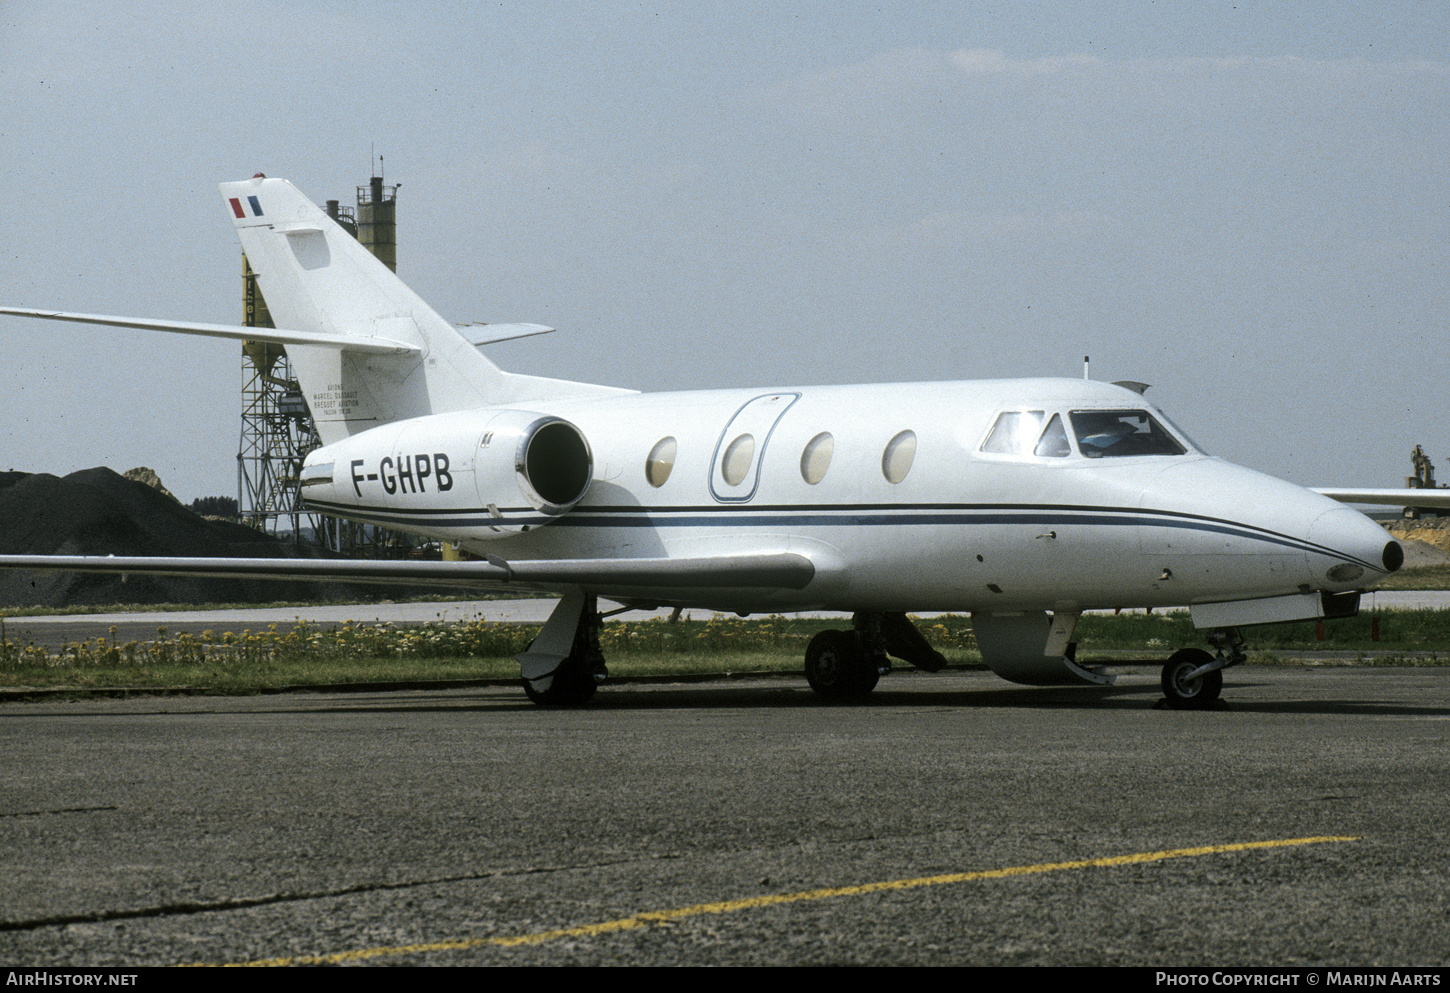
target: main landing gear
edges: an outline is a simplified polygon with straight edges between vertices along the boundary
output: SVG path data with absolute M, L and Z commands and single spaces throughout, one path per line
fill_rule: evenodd
M 888 653 L 926 671 L 939 671 L 947 660 L 924 639 L 904 613 L 860 612 L 854 615 L 852 630 L 828 630 L 816 635 L 806 648 L 805 673 L 812 688 L 826 700 L 848 700 L 862 698 L 873 690 L 881 676 L 891 670 Z M 554 707 L 577 707 L 588 703 L 608 674 L 598 639 L 603 618 L 595 597 L 576 589 L 561 599 L 538 636 L 518 658 L 521 665 L 522 685 L 528 698 L 536 704 Z
M 818 633 L 808 644 L 805 655 L 805 675 L 812 689 L 826 699 L 841 700 L 865 696 L 874 689 L 882 672 L 889 669 L 889 664 L 883 656 L 868 655 L 867 648 L 855 630 L 829 630 Z
M 593 697 L 598 685 L 607 675 L 604 658 L 598 641 L 602 619 L 594 597 L 575 590 L 561 599 L 538 636 L 518 659 L 521 665 L 522 684 L 528 698 L 535 704 L 556 707 L 576 707 L 586 705 Z
M 1223 683 L 1223 669 L 1243 662 L 1246 657 L 1243 638 L 1236 629 L 1216 629 L 1209 634 L 1209 640 L 1217 652 L 1213 655 L 1201 649 L 1183 649 L 1173 654 L 1164 665 L 1161 676 L 1161 682 L 1166 704 L 1170 709 L 1183 710 L 1209 709 L 1219 698 Z
M 875 688 L 881 676 L 891 670 L 888 653 L 928 671 L 939 671 L 947 661 L 928 644 L 904 613 L 858 612 L 853 616 L 853 630 L 829 630 L 818 633 L 810 642 L 805 653 L 805 674 L 810 685 L 817 694 L 828 700 L 847 700 L 863 698 Z

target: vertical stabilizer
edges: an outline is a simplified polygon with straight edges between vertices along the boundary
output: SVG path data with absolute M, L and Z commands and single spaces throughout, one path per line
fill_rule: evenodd
M 293 331 L 382 338 L 417 346 L 419 352 L 399 355 L 365 354 L 350 348 L 288 344 L 287 351 L 323 443 L 330 443 L 374 426 L 418 416 L 556 396 L 623 392 L 606 388 L 506 373 L 497 367 L 322 210 L 286 180 L 259 178 L 220 185 L 221 192 L 277 328 Z

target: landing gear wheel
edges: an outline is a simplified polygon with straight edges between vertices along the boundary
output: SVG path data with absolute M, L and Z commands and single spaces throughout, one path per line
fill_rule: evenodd
M 597 686 L 592 674 L 572 656 L 559 663 L 548 689 L 541 691 L 535 688 L 529 679 L 522 679 L 522 686 L 529 700 L 536 705 L 555 707 L 580 707 L 590 702 L 595 694 Z
M 1212 705 L 1220 696 L 1223 681 L 1222 670 L 1214 670 L 1192 680 L 1185 678 L 1192 671 L 1213 660 L 1213 656 L 1201 649 L 1183 649 L 1173 654 L 1162 670 L 1161 683 L 1168 707 L 1181 710 L 1204 709 Z
M 817 634 L 808 645 L 805 656 L 805 672 L 812 689 L 826 699 L 841 700 L 863 697 L 871 692 L 879 681 L 879 670 L 874 659 L 867 654 L 855 631 L 829 630 Z

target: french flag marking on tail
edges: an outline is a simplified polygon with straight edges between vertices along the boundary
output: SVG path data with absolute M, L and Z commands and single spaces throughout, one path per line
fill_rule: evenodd
M 239 198 L 229 198 L 229 202 L 236 218 L 244 218 L 248 216 Z M 246 199 L 251 209 L 251 216 L 258 217 L 263 216 L 263 211 L 256 196 L 248 196 Z

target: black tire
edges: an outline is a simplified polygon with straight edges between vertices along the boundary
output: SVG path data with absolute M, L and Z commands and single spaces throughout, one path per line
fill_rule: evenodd
M 855 631 L 829 630 L 817 634 L 808 645 L 805 656 L 805 674 L 814 692 L 827 699 L 842 700 L 863 697 L 874 689 L 879 679 L 879 669 L 865 651 Z
M 1192 680 L 1182 678 L 1188 673 L 1213 660 L 1213 655 L 1201 649 L 1183 649 L 1173 654 L 1162 669 L 1161 684 L 1168 706 L 1172 709 L 1187 710 L 1204 709 L 1212 705 L 1220 696 L 1223 682 L 1222 670 L 1214 670 Z
M 571 656 L 560 663 L 554 674 L 549 689 L 538 691 L 527 678 L 520 681 L 529 700 L 537 705 L 549 707 L 579 707 L 588 704 L 596 693 L 597 685 L 592 675 Z

